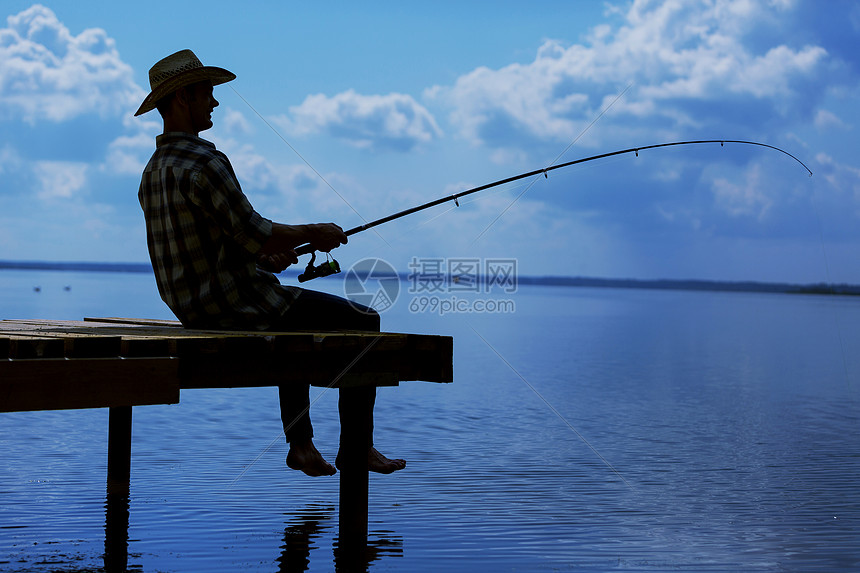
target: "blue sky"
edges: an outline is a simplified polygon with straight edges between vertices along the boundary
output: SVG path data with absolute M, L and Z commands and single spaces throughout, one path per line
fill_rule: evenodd
M 358 235 L 336 253 L 343 267 L 366 257 L 382 257 L 404 273 L 412 257 L 516 257 L 520 274 L 617 277 L 860 283 L 860 160 L 857 156 L 860 3 L 839 0 L 673 1 L 660 2 L 407 2 L 345 3 L 251 2 L 149 2 L 139 7 L 113 1 L 3 2 L 0 42 L 0 260 L 147 261 L 144 228 L 136 194 L 139 176 L 161 127 L 157 113 L 131 117 L 148 90 L 148 69 L 157 59 L 189 47 L 205 62 L 232 70 L 239 79 L 216 90 L 215 128 L 203 133 L 230 156 L 247 195 L 262 215 L 284 223 L 334 221 L 347 229 L 433 198 L 551 164 L 599 153 L 667 141 L 709 138 L 755 140 L 784 148 L 804 161 L 815 175 L 780 153 L 746 146 L 691 146 L 624 156 L 557 171 L 537 181 L 511 206 L 525 186 L 513 184 Z M 308 162 L 304 163 L 241 99 L 247 100 Z

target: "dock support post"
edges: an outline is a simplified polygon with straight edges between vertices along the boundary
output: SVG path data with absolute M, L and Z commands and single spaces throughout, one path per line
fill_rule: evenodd
M 108 493 L 128 495 L 129 491 L 131 455 L 132 406 L 117 406 L 109 408 L 109 425 L 108 448 L 107 479 Z
M 128 558 L 129 501 L 132 421 L 132 406 L 117 406 L 109 408 L 109 422 L 107 474 L 107 494 L 105 508 L 105 544 L 104 563 L 106 573 L 122 572 L 126 571 Z
M 125 494 L 108 492 L 105 505 L 105 536 L 104 569 L 106 573 L 126 572 L 128 565 L 128 543 L 129 537 L 128 533 L 130 512 L 129 507 L 129 496 Z
M 341 388 L 339 400 L 341 431 L 339 456 L 340 484 L 339 517 L 339 549 L 346 554 L 363 553 L 367 545 L 369 480 L 368 473 L 368 453 L 372 445 L 372 420 L 376 389 L 371 387 L 361 387 Z

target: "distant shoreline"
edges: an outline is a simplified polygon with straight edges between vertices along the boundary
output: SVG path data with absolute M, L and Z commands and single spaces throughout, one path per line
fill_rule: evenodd
M 152 273 L 152 266 L 148 263 L 108 263 L 86 262 L 61 262 L 39 261 L 4 261 L 0 260 L 0 269 L 19 270 L 47 270 L 70 271 L 105 272 L 115 272 Z
M 860 295 L 860 285 L 819 283 L 807 284 L 773 283 L 750 281 L 727 281 L 656 279 L 650 280 L 628 279 L 611 279 L 580 277 L 519 277 L 519 284 L 601 288 L 618 288 L 664 290 L 708 291 L 729 292 L 749 292 L 799 294 L 843 295 L 854 296 Z
M 774 283 L 750 281 L 729 281 L 662 279 L 643 280 L 637 279 L 618 279 L 583 277 L 545 276 L 519 276 L 518 284 L 571 287 L 644 289 L 657 290 L 678 290 L 736 292 L 750 292 L 800 294 L 838 295 L 860 296 L 860 285 L 818 283 L 808 284 Z M 151 273 L 153 269 L 149 263 L 121 263 L 25 261 L 0 261 L 0 270 L 42 270 L 65 271 Z M 291 269 L 281 274 L 288 275 L 297 275 L 300 271 Z M 408 280 L 408 276 L 401 273 L 401 280 Z

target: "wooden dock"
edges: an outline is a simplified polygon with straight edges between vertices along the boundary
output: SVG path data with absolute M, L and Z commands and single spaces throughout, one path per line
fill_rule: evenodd
M 101 318 L 78 321 L 35 320 L 1 320 L 0 329 L 0 412 L 109 407 L 108 493 L 128 494 L 131 453 L 132 410 L 134 406 L 179 403 L 181 389 L 274 386 L 297 382 L 337 389 L 360 400 L 368 387 L 395 386 L 405 381 L 453 382 L 453 339 L 446 336 L 364 332 L 287 332 L 190 330 L 175 321 L 113 318 Z M 359 456 L 340 472 L 340 544 L 362 546 L 366 545 L 368 480 L 366 461 Z M 365 416 L 356 416 L 347 434 L 355 437 L 355 444 L 340 444 L 346 450 L 360 448 L 370 439 Z

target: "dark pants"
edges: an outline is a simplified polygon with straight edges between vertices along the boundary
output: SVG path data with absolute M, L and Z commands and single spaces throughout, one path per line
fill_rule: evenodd
M 300 296 L 290 306 L 279 322 L 270 328 L 274 331 L 287 331 L 310 330 L 320 332 L 345 330 L 380 331 L 380 318 L 378 313 L 372 309 L 330 294 L 309 290 L 303 290 Z M 309 414 L 309 384 L 291 384 L 279 387 L 281 416 L 287 441 L 304 441 L 313 438 L 313 430 Z M 357 411 L 372 412 L 375 399 L 375 387 L 369 387 L 366 391 L 361 392 L 363 404 L 359 407 L 350 400 L 348 405 L 343 399 L 343 394 L 338 402 L 342 428 L 345 417 L 354 416 Z

